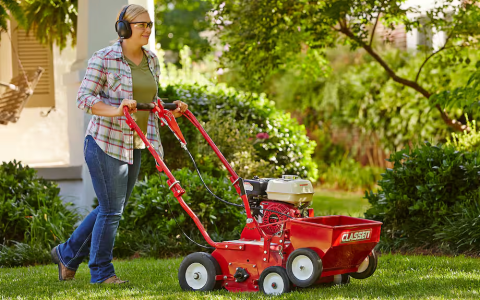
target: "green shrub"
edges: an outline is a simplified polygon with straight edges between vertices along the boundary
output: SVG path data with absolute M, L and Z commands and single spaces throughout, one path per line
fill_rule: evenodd
M 320 177 L 322 188 L 328 188 L 339 189 L 347 191 L 356 191 L 368 189 L 372 189 L 376 186 L 377 182 L 380 178 L 381 169 L 377 167 L 363 166 L 352 158 L 346 156 L 338 162 L 335 162 L 329 165 L 324 165 Z
M 69 209 L 71 205 L 63 203 L 59 196 L 60 188 L 53 182 L 37 177 L 35 170 L 23 165 L 19 162 L 14 161 L 9 163 L 4 162 L 0 167 L 0 238 L 2 243 L 7 246 L 12 241 L 20 242 L 37 245 L 41 247 L 50 247 L 66 240 L 73 231 L 74 224 L 79 220 L 79 216 L 76 211 Z
M 41 246 L 41 245 L 21 243 L 17 242 L 12 242 L 13 246 L 0 245 L 0 267 L 10 267 L 43 264 L 49 263 L 51 260 L 50 253 L 50 249 Z
M 14 161 L 9 163 L 4 162 L 0 167 L 0 236 L 1 240 L 0 251 L 0 265 L 9 267 L 50 262 L 49 252 L 51 247 L 66 240 L 73 231 L 74 224 L 79 220 L 79 216 L 75 210 L 69 209 L 72 203 L 64 204 L 60 198 L 58 186 L 53 182 L 37 177 L 35 170 L 23 165 L 19 162 Z
M 434 239 L 434 234 L 451 225 L 448 219 L 453 220 L 458 213 L 472 208 L 478 204 L 479 194 L 479 180 L 480 162 L 478 153 L 458 151 L 452 146 L 434 146 L 428 142 L 413 149 L 407 149 L 391 154 L 389 161 L 394 163 L 394 169 L 387 169 L 378 183 L 381 189 L 376 193 L 366 192 L 365 196 L 372 206 L 365 214 L 366 218 L 382 221 L 382 244 L 387 248 L 416 247 L 433 247 L 442 243 Z
M 137 182 L 128 203 L 125 208 L 119 229 L 118 236 L 115 243 L 114 255 L 120 257 L 130 256 L 135 253 L 152 256 L 163 256 L 188 252 L 199 248 L 186 239 L 172 218 L 172 213 L 179 225 L 186 234 L 194 238 L 201 244 L 207 245 L 193 221 L 181 207 L 166 183 L 166 177 L 155 174 Z M 210 236 L 217 241 L 238 238 L 245 223 L 246 218 L 242 208 L 231 206 L 213 198 L 204 187 L 197 174 L 189 169 L 182 169 L 172 172 L 175 177 L 186 191 L 182 198 L 198 216 Z M 202 174 L 205 182 L 214 193 L 221 198 L 241 205 L 241 201 L 236 193 L 230 181 L 215 178 L 207 174 Z M 171 214 L 168 202 L 171 207 Z
M 435 235 L 435 239 L 447 246 L 450 251 L 457 252 L 469 252 L 477 255 L 480 254 L 480 205 L 476 205 L 473 207 L 463 209 L 458 213 L 446 219 L 446 225 L 439 229 L 438 233 Z
M 226 137 L 226 130 L 211 138 L 216 142 L 219 141 L 224 151 L 232 153 L 230 159 L 236 165 L 245 165 L 248 158 L 249 159 L 267 162 L 275 167 L 266 169 L 257 176 L 264 177 L 275 177 L 285 174 L 298 174 L 302 177 L 314 181 L 318 178 L 317 167 L 311 158 L 315 146 L 315 142 L 309 140 L 303 125 L 299 125 L 297 121 L 284 112 L 276 110 L 272 102 L 267 100 L 263 95 L 250 94 L 239 92 L 221 85 L 197 85 L 184 83 L 172 84 L 160 87 L 160 95 L 164 98 L 168 98 L 172 101 L 178 99 L 189 104 L 189 108 L 199 121 L 213 124 L 217 127 L 225 127 L 229 126 L 237 129 L 237 134 L 230 133 L 230 137 Z M 161 133 L 167 166 L 172 169 L 185 168 L 186 162 L 190 160 L 173 135 L 168 129 L 162 128 Z M 177 118 L 179 125 L 187 141 L 189 149 L 196 156 L 199 152 L 197 147 L 199 132 L 186 118 Z M 146 153 L 143 158 L 145 162 L 143 174 L 152 174 L 155 169 L 153 160 Z M 245 139 L 250 140 L 256 152 L 241 156 L 245 149 Z M 260 132 L 264 138 L 261 142 L 255 140 Z M 235 147 L 230 150 L 225 147 L 227 143 Z M 238 130 L 249 130 L 238 135 Z M 236 145 L 237 141 L 243 145 Z M 236 141 L 231 143 L 229 139 Z
M 233 120 L 236 112 L 234 111 L 227 115 L 223 115 L 220 111 L 209 110 L 208 121 L 203 123 L 202 125 L 224 156 L 234 169 L 238 175 L 244 178 L 251 178 L 255 175 L 269 175 L 276 174 L 275 164 L 265 160 L 260 157 L 255 145 L 264 142 L 264 135 L 260 134 L 259 138 L 255 136 L 257 129 L 257 124 L 250 124 L 246 121 L 241 119 L 234 122 L 225 122 L 225 120 Z M 201 135 L 197 135 L 197 139 L 196 143 L 198 151 L 196 157 L 196 161 L 199 169 L 215 176 L 222 176 L 226 171 L 223 165 L 214 152 Z M 220 173 L 219 170 L 225 171 Z

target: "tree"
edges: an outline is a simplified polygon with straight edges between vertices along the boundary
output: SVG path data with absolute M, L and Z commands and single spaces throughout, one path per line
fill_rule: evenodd
M 427 90 L 421 82 L 429 78 L 421 73 L 426 64 L 442 64 L 446 66 L 453 61 L 464 58 L 458 56 L 464 53 L 463 49 L 477 49 L 479 45 L 478 38 L 479 33 L 480 11 L 477 0 L 463 1 L 461 5 L 456 5 L 456 0 L 446 0 L 424 13 L 425 17 L 419 20 L 420 12 L 417 7 L 406 7 L 404 1 L 390 0 L 327 0 L 320 1 L 298 0 L 259 0 L 255 1 L 227 0 L 212 0 L 215 6 L 213 12 L 210 16 L 217 29 L 218 35 L 229 48 L 223 57 L 223 64 L 235 61 L 240 63 L 242 73 L 257 86 L 278 69 L 301 66 L 306 71 L 312 69 L 312 57 L 323 55 L 326 48 L 346 44 L 353 50 L 360 48 L 367 52 L 386 72 L 392 80 L 415 91 L 430 100 L 431 105 L 438 110 L 443 121 L 454 130 L 469 129 L 457 120 L 451 118 L 444 108 L 457 102 L 461 109 L 468 101 L 458 101 L 447 92 L 443 92 L 440 85 L 437 90 Z M 426 46 L 418 49 L 425 54 L 425 59 L 419 66 L 415 78 L 409 78 L 398 73 L 381 55 L 382 44 L 377 42 L 375 36 L 380 23 L 386 28 L 392 30 L 402 24 L 408 33 L 415 29 L 427 34 L 429 30 L 446 32 L 445 44 L 436 50 Z M 477 85 L 470 82 L 470 95 L 474 95 Z M 464 89 L 456 91 L 461 95 Z M 317 59 L 322 65 L 325 61 Z
M 0 0 L 0 31 L 7 31 L 7 21 L 10 17 L 10 15 L 14 17 L 20 27 L 25 28 L 28 33 L 33 32 L 37 40 L 41 43 L 51 47 L 55 42 L 61 51 L 66 47 L 69 36 L 72 40 L 71 45 L 76 46 L 77 10 L 78 0 L 25 0 L 21 1 L 13 0 Z
M 200 35 L 201 32 L 209 29 L 209 24 L 205 19 L 205 15 L 212 7 L 211 3 L 200 0 L 179 1 L 177 0 L 155 0 L 155 11 L 156 41 L 161 44 L 162 49 L 178 52 L 187 44 L 195 56 L 201 56 L 210 50 L 210 46 L 206 38 Z
M 76 45 L 77 19 L 78 12 L 77 11 L 78 0 L 24 0 L 23 5 L 22 4 L 26 17 L 26 26 L 27 32 L 33 31 L 37 40 L 42 44 L 52 46 L 54 42 L 62 51 L 66 47 L 67 43 L 68 37 L 72 39 L 71 43 L 72 47 Z
M 7 31 L 8 28 L 7 23 L 7 19 L 9 19 L 9 13 L 10 13 L 14 16 L 18 23 L 23 25 L 25 21 L 24 14 L 20 5 L 18 1 L 16 0 L 0 0 L 0 32 L 5 31 Z

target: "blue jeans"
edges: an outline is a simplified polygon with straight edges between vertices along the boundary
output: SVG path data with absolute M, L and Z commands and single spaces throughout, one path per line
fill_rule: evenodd
M 57 246 L 57 253 L 62 263 L 71 270 L 76 270 L 85 257 L 90 253 L 89 264 L 91 276 L 91 283 L 100 283 L 116 274 L 112 262 L 114 241 L 124 207 L 130 196 L 139 173 L 141 158 L 141 150 L 134 150 L 134 157 L 132 165 L 107 155 L 89 134 L 85 139 L 84 146 L 84 155 L 92 180 L 93 185 L 99 204 L 81 223 L 66 242 Z

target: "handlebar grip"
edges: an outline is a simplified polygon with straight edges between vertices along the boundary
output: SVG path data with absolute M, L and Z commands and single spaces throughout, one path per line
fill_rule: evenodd
M 137 109 L 142 110 L 150 110 L 154 108 L 155 106 L 155 104 L 153 103 L 137 103 L 137 106 L 136 104 Z
M 171 110 L 175 110 L 177 108 L 177 104 L 173 103 L 164 103 L 163 105 L 164 109 Z
M 156 104 L 152 103 L 137 103 L 136 107 L 137 107 L 138 110 L 150 110 L 154 108 Z M 164 109 L 170 110 L 174 110 L 177 108 L 177 104 L 173 103 L 164 103 L 163 105 Z

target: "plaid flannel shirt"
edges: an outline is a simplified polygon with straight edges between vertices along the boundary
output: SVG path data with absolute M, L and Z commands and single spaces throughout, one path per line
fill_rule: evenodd
M 88 62 L 88 65 L 85 76 L 78 91 L 77 102 L 78 107 L 92 115 L 92 106 L 101 101 L 109 105 L 119 107 L 123 99 L 133 99 L 132 82 L 132 74 L 128 63 L 123 56 L 121 44 L 119 40 L 115 44 L 95 52 Z M 87 128 L 86 135 L 90 135 L 94 138 L 98 145 L 106 154 L 125 162 L 133 164 L 133 132 L 127 124 L 125 116 L 117 117 L 106 117 L 93 115 Z M 163 148 L 160 139 L 158 123 L 154 114 L 150 113 L 148 121 L 147 132 L 146 137 L 160 156 L 163 158 Z M 153 75 L 158 86 L 160 71 L 160 66 L 157 58 L 155 54 L 147 49 L 143 49 L 147 57 L 149 68 Z M 158 100 L 158 92 L 156 97 Z

